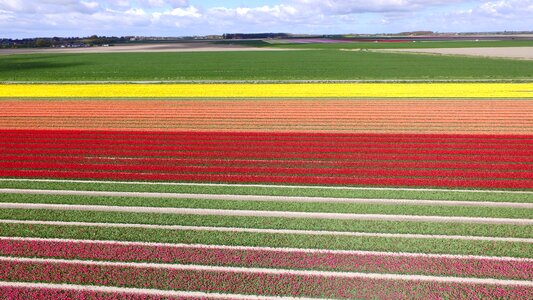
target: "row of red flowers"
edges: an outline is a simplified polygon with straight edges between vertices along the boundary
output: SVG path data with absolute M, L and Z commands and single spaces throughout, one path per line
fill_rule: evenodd
M 524 144 L 533 144 L 533 136 L 502 134 L 496 134 L 492 135 L 484 134 L 383 134 L 361 133 L 323 133 L 259 132 L 239 132 L 217 131 L 201 132 L 177 131 L 173 132 L 141 130 L 137 131 L 126 130 L 60 130 L 37 129 L 33 130 L 0 129 L 0 135 L 7 137 L 70 137 L 85 138 L 90 137 L 114 139 L 118 137 L 134 137 L 150 139 L 164 139 L 166 140 L 174 138 L 183 139 L 204 139 L 209 140 L 214 139 L 239 139 L 276 140 L 309 140 L 346 141 L 381 141 L 400 142 L 404 141 L 421 142 L 430 141 L 434 142 L 443 141 L 454 141 L 484 143 L 493 143 L 515 141 L 513 142 Z
M 166 146 L 135 144 L 127 143 L 123 144 L 119 143 L 95 144 L 85 143 L 48 141 L 40 143 L 28 143 L 24 142 L 12 143 L 0 143 L 0 150 L 11 150 L 33 148 L 31 149 L 54 150 L 67 148 L 74 150 L 87 149 L 104 152 L 113 149 L 118 149 L 122 151 L 137 151 L 146 152 L 150 151 L 158 153 L 189 152 L 219 152 L 238 153 L 244 151 L 251 152 L 260 151 L 264 153 L 283 153 L 330 154 L 348 155 L 359 154 L 405 154 L 440 155 L 500 155 L 521 157 L 525 157 L 526 161 L 531 161 L 531 156 L 533 156 L 533 150 L 522 150 L 499 148 L 501 149 L 479 149 L 479 147 L 474 147 L 466 149 L 457 149 L 424 147 L 420 146 L 412 148 L 400 148 L 392 146 L 375 148 L 363 146 L 331 146 L 327 147 L 285 146 L 281 144 L 276 146 L 249 146 L 230 143 L 218 144 L 207 146 L 197 145 L 199 146 L 188 145 Z
M 324 160 L 283 160 L 249 159 L 199 158 L 157 158 L 129 157 L 54 156 L 4 155 L 0 153 L 0 162 L 48 162 L 53 161 L 74 164 L 120 164 L 124 165 L 181 166 L 207 165 L 214 166 L 265 166 L 288 167 L 296 167 L 349 168 L 383 168 L 391 170 L 394 169 L 432 169 L 487 170 L 497 170 L 503 172 L 528 171 L 533 171 L 533 164 L 501 163 L 486 163 L 480 162 L 476 163 L 462 162 L 402 161 L 397 162 L 393 161 L 346 161 Z
M 0 154 L 0 161 L 5 162 L 48 162 L 53 161 L 65 163 L 80 164 L 113 164 L 136 165 L 145 165 L 188 166 L 200 165 L 221 166 L 266 166 L 289 167 L 316 167 L 331 168 L 335 167 L 358 168 L 412 169 L 450 169 L 473 170 L 496 170 L 504 172 L 527 171 L 533 171 L 533 164 L 501 163 L 480 162 L 476 163 L 464 162 L 443 162 L 421 161 L 381 161 L 377 160 L 363 161 L 308 160 L 286 160 L 248 159 L 201 158 L 197 159 L 193 158 L 157 158 L 129 157 L 102 157 L 80 156 L 39 156 L 17 155 L 6 155 Z
M 81 155 L 90 156 L 121 157 L 162 157 L 193 158 L 220 158 L 222 157 L 230 159 L 277 159 L 322 160 L 379 160 L 402 161 L 434 161 L 457 162 L 484 162 L 507 163 L 533 163 L 533 156 L 480 155 L 463 155 L 453 154 L 447 155 L 426 153 L 428 154 L 403 154 L 369 153 L 348 154 L 340 153 L 299 153 L 277 152 L 272 153 L 257 151 L 247 151 L 246 149 L 231 151 L 205 151 L 201 152 L 179 151 L 141 151 L 116 149 L 98 150 L 90 149 L 86 148 L 82 149 L 70 149 L 66 148 L 58 149 L 42 149 L 24 148 L 16 149 L 6 148 L 1 151 L 4 155 L 30 155 L 41 156 L 48 155 L 77 156 Z
M 238 133 L 200 133 L 184 132 L 170 133 L 148 132 L 80 131 L 0 130 L 10 141 L 0 141 L 2 156 L 14 160 L 0 160 L 0 177 L 39 177 L 89 179 L 207 181 L 237 183 L 266 183 L 411 186 L 507 188 L 525 189 L 533 187 L 533 150 L 530 136 L 409 135 L 341 134 Z M 166 137 L 176 144 L 159 146 L 156 142 L 167 143 Z M 221 158 L 226 162 L 216 164 L 210 163 Z M 397 139 L 402 140 L 399 147 L 392 142 Z M 360 139 L 377 139 L 361 143 Z M 417 144 L 417 138 L 427 142 Z M 451 148 L 456 142 L 461 148 Z M 191 165 L 195 160 L 203 165 Z M 189 139 L 196 141 L 188 145 Z M 141 140 L 149 140 L 147 145 Z M 266 142 L 257 138 L 266 138 Z M 275 165 L 276 161 L 283 164 Z
M 376 177 L 341 177 L 319 176 L 289 176 L 267 175 L 233 174 L 188 174 L 112 172 L 69 171 L 51 170 L 0 170 L 0 177 L 16 177 L 78 179 L 123 180 L 168 181 L 203 182 L 238 183 L 265 183 L 290 184 L 335 185 L 395 186 L 452 187 L 477 188 L 499 188 L 522 189 L 529 189 L 533 188 L 533 180 L 518 180 L 478 179 L 444 178 L 398 178 Z
M 110 164 L 86 164 L 47 162 L 1 162 L 1 168 L 7 170 L 25 169 L 40 170 L 89 171 L 105 171 L 151 173 L 192 174 L 221 173 L 224 174 L 251 174 L 264 175 L 275 174 L 279 176 L 286 175 L 315 176 L 342 177 L 350 176 L 350 178 L 363 177 L 420 177 L 437 178 L 441 177 L 454 178 L 497 179 L 517 179 L 522 180 L 529 179 L 533 179 L 533 172 L 503 172 L 483 170 L 481 171 L 459 170 L 447 170 L 435 169 L 431 170 L 417 169 L 395 169 L 369 168 L 323 168 L 309 167 L 305 168 L 291 167 L 279 167 L 257 166 L 252 167 L 232 166 L 170 166 L 152 165 Z
M 309 140 L 295 140 L 281 141 L 275 140 L 221 139 L 214 137 L 208 140 L 197 140 L 193 138 L 167 139 L 153 139 L 139 138 L 134 135 L 118 137 L 111 140 L 99 137 L 81 138 L 64 138 L 59 136 L 43 137 L 5 137 L 0 141 L 0 145 L 23 144 L 29 145 L 56 144 L 85 145 L 92 145 L 105 146 L 110 144 L 114 144 L 152 146 L 195 146 L 208 147 L 224 145 L 229 146 L 252 148 L 256 147 L 269 148 L 320 148 L 334 147 L 335 149 L 353 147 L 363 148 L 410 149 L 416 149 L 422 147 L 426 148 L 447 149 L 475 149 L 479 148 L 488 149 L 500 149 L 529 150 L 533 149 L 533 144 L 520 144 L 516 140 L 502 141 L 492 143 L 482 142 L 472 142 L 468 143 L 457 141 L 450 141 L 442 140 L 434 142 L 430 141 L 421 142 L 417 140 L 407 141 L 389 141 L 385 140 L 353 141 Z

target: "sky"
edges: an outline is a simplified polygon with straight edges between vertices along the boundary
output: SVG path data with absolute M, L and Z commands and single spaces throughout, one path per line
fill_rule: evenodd
M 246 0 L 80 0 L 0 0 L 0 38 L 60 37 L 97 35 L 116 36 L 186 36 L 231 33 L 272 32 L 305 33 L 309 34 L 390 33 L 423 30 L 439 32 L 516 31 L 533 31 L 533 0 L 394 0 Z

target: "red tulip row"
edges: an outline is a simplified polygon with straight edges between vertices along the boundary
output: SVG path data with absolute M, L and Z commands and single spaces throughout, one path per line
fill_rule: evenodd
M 445 187 L 484 188 L 494 188 L 529 189 L 533 188 L 533 181 L 529 180 L 506 180 L 484 179 L 436 178 L 397 178 L 375 177 L 360 177 L 296 176 L 260 175 L 240 174 L 236 175 L 228 174 L 184 174 L 150 173 L 104 172 L 76 171 L 46 170 L 0 170 L 0 177 L 16 177 L 76 179 L 115 180 L 171 181 L 198 182 L 243 183 L 264 183 L 289 184 L 335 185 L 388 186 L 404 186 Z
M 497 299 L 531 299 L 533 295 L 533 287 L 525 285 L 498 285 L 479 283 L 450 282 L 404 279 L 375 278 L 358 275 L 354 277 L 349 276 L 313 274 L 288 271 L 267 272 L 260 270 L 244 269 L 227 271 L 202 267 L 201 268 L 160 266 L 113 264 L 96 264 L 92 263 L 16 261 L 2 260 L 0 264 L 0 281 L 24 281 L 124 287 L 194 291 L 257 295 L 305 297 L 320 297 L 345 299 L 362 298 L 399 299 L 410 298 L 439 299 L 443 298 L 458 299 L 482 299 L 486 298 Z
M 507 188 L 533 188 L 533 151 L 528 148 L 520 150 L 516 147 L 507 148 L 504 141 L 499 148 L 485 149 L 476 144 L 464 149 L 443 149 L 437 144 L 423 144 L 416 148 L 371 148 L 353 145 L 341 145 L 337 147 L 327 138 L 357 138 L 353 135 L 301 134 L 271 134 L 270 139 L 278 137 L 291 138 L 292 142 L 283 141 L 271 142 L 265 147 L 258 142 L 252 142 L 253 148 L 239 146 L 239 136 L 245 140 L 249 136 L 270 137 L 267 133 L 221 133 L 220 136 L 233 137 L 238 141 L 206 141 L 199 145 L 187 145 L 188 139 L 196 133 L 164 133 L 183 144 L 175 146 L 144 145 L 135 140 L 138 136 L 145 137 L 148 133 L 131 132 L 7 131 L 12 141 L 0 145 L 3 157 L 22 157 L 26 159 L 0 160 L 0 176 L 11 176 L 94 179 L 197 181 L 268 183 L 367 185 L 462 187 Z M 292 146 L 299 136 L 320 139 L 330 144 L 321 146 Z M 103 137 L 121 136 L 122 142 L 109 141 L 92 144 L 72 137 L 88 136 L 97 140 L 98 134 Z M 151 162 L 161 160 L 205 161 L 204 165 L 177 164 L 171 165 Z M 107 162 L 76 161 L 78 157 L 105 158 Z M 28 143 L 28 136 L 42 134 L 50 138 Z M 408 138 L 415 143 L 417 135 L 390 135 L 394 138 Z M 212 165 L 209 161 L 224 159 L 228 162 L 224 165 Z M 213 133 L 197 133 L 202 137 L 218 137 Z M 506 169 L 490 166 L 499 164 L 511 167 Z M 520 140 L 520 136 L 507 136 L 511 140 Z M 272 165 L 276 161 L 285 161 L 284 165 Z M 445 135 L 430 136 L 446 140 Z M 452 135 L 451 139 L 469 137 Z M 377 135 L 360 135 L 366 138 Z M 474 138 L 482 141 L 481 135 Z M 140 164 L 134 160 L 145 161 Z
M 528 171 L 533 171 L 533 164 L 499 163 L 486 163 L 480 162 L 476 163 L 462 162 L 442 162 L 420 161 L 416 162 L 404 161 L 397 162 L 389 161 L 345 161 L 323 160 L 288 160 L 236 159 L 212 158 L 152 158 L 130 157 L 96 157 L 74 156 L 41 156 L 19 155 L 4 155 L 0 154 L 0 163 L 17 162 L 47 162 L 54 161 L 69 164 L 98 164 L 142 166 L 234 166 L 249 167 L 253 166 L 272 167 L 292 167 L 335 168 L 378 168 L 390 170 L 401 169 L 424 169 L 475 170 L 479 171 L 490 170 L 505 172 Z
M 257 152 L 277 154 L 278 153 L 289 153 L 296 154 L 300 153 L 315 154 L 320 154 L 324 153 L 331 154 L 347 155 L 360 154 L 412 154 L 414 153 L 424 155 L 485 155 L 500 156 L 523 157 L 524 161 L 532 162 L 531 157 L 533 157 L 533 151 L 527 150 L 487 149 L 444 149 L 424 148 L 420 146 L 414 149 L 377 148 L 357 147 L 323 147 L 319 148 L 315 147 L 286 147 L 281 144 L 277 146 L 269 147 L 249 147 L 230 144 L 222 144 L 210 146 L 163 146 L 122 144 L 110 143 L 103 145 L 80 144 L 68 142 L 63 143 L 51 141 L 47 143 L 32 144 L 22 143 L 15 143 L 0 145 L 0 151 L 26 149 L 30 148 L 34 149 L 51 150 L 66 149 L 78 150 L 88 148 L 93 151 L 99 151 L 103 152 L 115 149 L 125 151 L 150 151 L 158 153 L 171 154 L 175 152 L 189 152 L 193 153 L 218 152 L 239 153 L 244 151 L 249 152 Z
M 430 142 L 420 142 L 416 141 L 404 142 L 373 141 L 363 142 L 348 142 L 324 140 L 311 141 L 293 140 L 286 141 L 272 140 L 252 140 L 242 139 L 238 140 L 224 139 L 195 140 L 191 138 L 173 139 L 140 139 L 134 136 L 124 136 L 112 140 L 101 138 L 89 138 L 85 139 L 53 137 L 47 138 L 6 137 L 0 140 L 0 146 L 5 147 L 37 146 L 48 147 L 57 147 L 61 145 L 66 145 L 79 147 L 89 145 L 96 148 L 106 148 L 112 145 L 125 145 L 131 147 L 156 150 L 181 150 L 207 149 L 211 147 L 240 148 L 255 149 L 253 148 L 270 149 L 288 148 L 293 149 L 313 149 L 314 151 L 335 150 L 339 152 L 349 152 L 355 149 L 417 149 L 421 148 L 467 150 L 480 149 L 504 152 L 515 151 L 529 151 L 533 150 L 533 144 L 516 144 L 503 142 L 495 143 L 466 143 L 450 141 Z
M 361 177 L 421 177 L 438 178 L 442 177 L 459 178 L 464 178 L 517 179 L 521 180 L 528 179 L 533 179 L 533 173 L 529 172 L 501 172 L 484 170 L 480 171 L 458 170 L 442 170 L 398 169 L 394 170 L 377 168 L 320 168 L 272 167 L 256 166 L 252 167 L 230 166 L 172 166 L 117 164 L 118 163 L 105 165 L 99 164 L 54 163 L 40 162 L 1 162 L 2 169 L 8 170 L 19 169 L 46 170 L 98 171 L 151 173 L 164 174 L 226 174 L 230 175 L 247 174 L 264 175 L 275 174 L 280 176 L 289 175 L 312 176 L 344 177 L 349 176 L 350 178 Z
M 494 143 L 514 141 L 516 143 L 533 144 L 533 136 L 502 134 L 487 135 L 489 134 L 388 134 L 366 133 L 319 133 L 265 132 L 232 132 L 228 131 L 214 132 L 198 132 L 178 131 L 174 132 L 156 131 L 107 130 L 57 130 L 39 129 L 29 130 L 7 129 L 0 129 L 0 135 L 7 137 L 64 137 L 89 138 L 87 137 L 113 139 L 126 136 L 129 137 L 134 136 L 138 138 L 157 139 L 197 139 L 210 140 L 214 137 L 216 139 L 245 139 L 268 140 L 323 140 L 339 142 L 340 141 L 376 141 L 403 142 L 407 141 L 416 142 L 423 142 L 427 141 L 436 142 L 440 141 L 445 142 L 455 141 L 485 143 Z
M 168 158 L 172 157 L 185 158 L 216 158 L 239 159 L 279 159 L 312 160 L 379 160 L 402 161 L 432 161 L 465 162 L 526 163 L 533 163 L 533 156 L 515 156 L 493 155 L 450 155 L 428 154 L 394 154 L 372 153 L 350 154 L 310 153 L 290 153 L 284 152 L 270 153 L 266 153 L 259 151 L 246 151 L 245 149 L 236 151 L 208 151 L 204 152 L 168 151 L 140 151 L 115 149 L 111 149 L 103 151 L 84 148 L 76 150 L 70 149 L 37 149 L 25 148 L 23 149 L 5 149 L 1 152 L 6 155 L 24 155 L 47 156 L 51 155 L 74 156 L 84 155 L 89 156 L 120 157 L 164 157 Z
M 0 240 L 0 256 L 57 258 L 92 260 L 138 262 L 191 264 L 294 269 L 307 269 L 331 271 L 408 274 L 421 274 L 443 276 L 483 277 L 509 279 L 533 280 L 533 260 L 510 260 L 487 258 L 424 255 L 392 254 L 357 252 L 312 251 L 264 249 L 260 248 L 238 248 L 194 245 L 156 245 L 133 243 L 87 242 L 79 241 L 14 240 Z
M 153 139 L 141 138 L 134 136 L 123 136 L 112 139 L 93 137 L 87 138 L 65 137 L 56 136 L 54 137 L 5 137 L 0 141 L 0 145 L 8 146 L 18 144 L 33 145 L 67 143 L 75 145 L 97 145 L 101 147 L 109 146 L 111 140 L 115 144 L 129 145 L 156 146 L 196 146 L 207 147 L 218 146 L 222 144 L 230 146 L 252 148 L 260 147 L 264 148 L 269 147 L 278 148 L 282 147 L 289 148 L 319 148 L 335 147 L 335 149 L 353 147 L 363 148 L 410 149 L 414 149 L 422 147 L 426 148 L 449 149 L 474 149 L 481 148 L 485 149 L 522 150 L 529 150 L 533 149 L 533 144 L 522 144 L 503 141 L 492 143 L 475 142 L 469 143 L 450 141 L 425 142 L 415 141 L 397 141 L 395 142 L 374 140 L 364 141 L 351 141 L 346 142 L 340 141 L 333 141 L 325 139 L 319 140 L 272 140 L 266 139 L 262 140 L 238 139 L 220 139 L 218 136 L 208 140 L 198 140 L 191 137 L 175 139 Z
M 74 156 L 41 156 L 19 155 L 4 155 L 0 154 L 0 162 L 47 162 L 54 161 L 73 164 L 106 164 L 137 165 L 144 166 L 148 165 L 157 166 L 165 165 L 166 166 L 250 166 L 303 167 L 316 167 L 331 168 L 335 167 L 358 168 L 381 168 L 390 170 L 397 169 L 448 169 L 452 170 L 456 169 L 469 170 L 493 170 L 513 172 L 516 171 L 533 171 L 533 164 L 501 163 L 485 163 L 481 162 L 475 163 L 463 162 L 459 162 L 403 161 L 396 162 L 392 161 L 346 161 L 324 160 L 293 160 L 237 159 L 211 158 L 198 159 L 182 158 L 152 158 L 130 157 L 96 157 Z

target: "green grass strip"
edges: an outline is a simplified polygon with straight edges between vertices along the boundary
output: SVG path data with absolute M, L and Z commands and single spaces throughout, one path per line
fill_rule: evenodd
M 532 79 L 533 75 L 533 60 L 490 59 L 479 57 L 385 53 L 366 51 L 341 51 L 334 49 L 317 51 L 263 51 L 229 52 L 197 52 L 127 53 L 33 54 L 0 56 L 0 81 L 36 82 L 41 81 L 151 81 L 176 80 L 193 81 L 226 80 L 314 80 L 450 80 Z
M 101 183 L 89 182 L 85 183 L 69 182 L 50 182 L 28 181 L 0 181 L 0 188 L 36 189 L 59 190 L 108 191 L 139 192 L 156 192 L 179 193 L 210 194 L 260 195 L 281 196 L 298 196 L 344 198 L 361 198 L 394 199 L 435 200 L 480 201 L 503 202 L 516 202 L 533 203 L 533 194 L 498 193 L 488 192 L 442 191 L 423 191 L 387 190 L 350 190 L 315 188 L 292 188 L 241 186 L 208 186 L 186 185 L 144 184 L 112 183 Z
M 277 211 L 334 213 L 409 215 L 430 216 L 454 216 L 508 218 L 522 218 L 529 219 L 533 218 L 533 209 L 492 207 L 444 206 L 402 205 L 351 203 L 314 203 L 292 202 L 266 202 L 231 200 L 183 199 L 116 197 L 79 196 L 55 195 L 31 195 L 9 194 L 0 194 L 0 202 L 33 203 L 62 204 L 91 205 L 120 206 L 165 207 L 236 210 Z
M 269 217 L 214 216 L 173 215 L 161 214 L 111 212 L 71 211 L 59 211 L 12 209 L 2 209 L 0 213 L 0 219 L 48 221 L 83 222 L 108 223 L 121 223 L 167 225 L 250 228 L 267 229 L 285 229 L 360 232 L 441 235 L 485 236 L 490 237 L 504 237 L 533 238 L 533 226 L 475 224 L 417 222 L 393 221 L 343 220 L 305 219 L 292 219 Z
M 155 242 L 172 243 L 205 244 L 255 246 L 331 249 L 379 251 L 471 255 L 506 256 L 531 258 L 533 254 L 533 245 L 526 243 L 494 242 L 428 239 L 387 238 L 375 237 L 342 237 L 284 234 L 240 233 L 234 232 L 228 233 L 205 231 L 179 231 L 152 229 L 107 228 L 87 227 L 60 226 L 15 224 L 0 224 L 0 233 L 4 236 L 77 239 L 86 239 Z

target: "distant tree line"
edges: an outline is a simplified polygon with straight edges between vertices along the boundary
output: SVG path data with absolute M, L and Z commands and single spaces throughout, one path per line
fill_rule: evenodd
M 86 47 L 128 42 L 131 37 L 110 37 L 93 35 L 88 37 L 63 37 L 41 38 L 15 39 L 0 39 L 0 48 L 40 48 L 47 47 L 45 48 L 54 47 Z
M 277 38 L 287 38 L 291 35 L 290 34 L 284 33 L 225 33 L 227 34 L 223 34 L 223 38 L 226 39 L 258 39 Z

